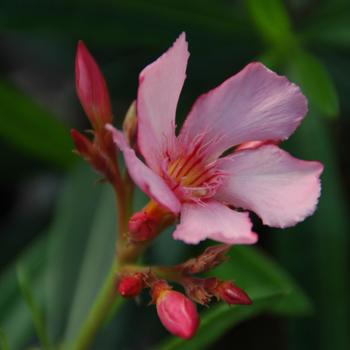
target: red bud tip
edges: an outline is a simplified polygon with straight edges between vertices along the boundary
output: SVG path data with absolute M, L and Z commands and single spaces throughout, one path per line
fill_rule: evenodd
M 183 294 L 172 290 L 166 290 L 159 294 L 157 301 L 157 313 L 164 327 L 171 333 L 183 339 L 190 339 L 196 334 L 200 321 L 198 313 L 195 304 Z
M 133 298 L 139 295 L 143 289 L 144 285 L 141 274 L 133 274 L 135 275 L 122 276 L 118 284 L 118 290 L 121 295 L 122 296 L 126 298 Z
M 102 127 L 107 123 L 112 123 L 112 116 L 110 100 L 107 86 L 102 73 L 94 59 L 83 42 L 79 41 L 77 50 L 75 67 L 76 77 L 76 89 L 81 103 L 91 123 L 96 130 Z
M 73 139 L 75 146 L 76 149 L 82 156 L 86 158 L 91 158 L 92 156 L 93 143 L 85 136 L 79 132 L 75 129 L 71 129 L 71 135 Z
M 149 213 L 144 211 L 141 211 L 134 214 L 131 218 L 128 225 L 130 237 L 132 241 L 139 242 L 150 240 L 156 236 L 158 223 Z
M 227 281 L 219 283 L 221 284 L 216 288 L 216 293 L 219 298 L 223 300 L 227 303 L 231 305 L 233 304 L 244 305 L 248 305 L 252 304 L 252 301 L 244 290 L 240 288 L 231 282 L 230 281 Z

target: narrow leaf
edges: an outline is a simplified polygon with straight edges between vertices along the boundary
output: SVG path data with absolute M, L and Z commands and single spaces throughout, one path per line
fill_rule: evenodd
M 65 167 L 71 164 L 76 159 L 72 153 L 73 146 L 71 141 L 69 132 L 65 126 L 49 113 L 26 96 L 7 84 L 0 81 L 0 99 L 1 111 L 0 134 L 3 139 L 27 153 L 52 164 Z
M 34 297 L 32 290 L 31 283 L 29 282 L 29 278 L 26 272 L 22 266 L 19 263 L 17 266 L 17 275 L 18 281 L 22 294 L 31 313 L 32 318 L 36 329 L 37 334 L 40 340 L 43 349 L 50 350 L 50 344 L 45 324 L 43 313 Z
M 291 28 L 288 13 L 282 0 L 267 0 L 263 1 L 257 0 L 248 0 L 247 3 L 251 16 L 258 29 L 267 41 L 275 45 L 282 46 L 284 47 L 294 41 L 294 37 Z
M 323 63 L 315 56 L 303 50 L 296 50 L 293 55 L 290 61 L 291 72 L 295 79 L 295 82 L 299 84 L 305 94 L 310 100 L 320 111 L 324 116 L 335 117 L 339 112 L 339 102 L 337 93 L 331 77 Z

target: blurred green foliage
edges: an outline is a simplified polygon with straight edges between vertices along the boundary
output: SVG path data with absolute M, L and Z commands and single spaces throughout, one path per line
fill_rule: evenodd
M 182 117 L 198 95 L 212 88 L 254 59 L 258 59 L 300 85 L 309 100 L 310 113 L 299 130 L 284 146 L 300 158 L 321 160 L 325 165 L 322 194 L 317 213 L 304 223 L 282 232 L 257 226 L 264 248 L 293 275 L 301 287 L 281 268 L 253 248 L 235 247 L 230 262 L 215 271 L 224 277 L 237 280 L 254 298 L 254 306 L 247 308 L 230 308 L 224 305 L 217 305 L 204 311 L 201 331 L 192 341 L 168 340 L 155 318 L 153 308 L 146 308 L 147 298 L 141 299 L 141 306 L 123 305 L 120 316 L 104 327 L 95 345 L 96 349 L 124 348 L 193 349 L 216 348 L 219 341 L 221 348 L 246 345 L 236 330 L 230 334 L 231 328 L 244 320 L 267 313 L 288 316 L 277 331 L 271 327 L 269 334 L 273 338 L 279 332 L 282 339 L 279 349 L 349 349 L 350 303 L 348 299 L 349 283 L 349 235 L 350 160 L 348 153 L 350 74 L 350 2 L 345 0 L 305 0 L 191 1 L 179 0 L 175 2 L 131 0 L 113 1 L 31 1 L 3 1 L 0 5 L 1 52 L 0 115 L 3 215 L 0 250 L 6 261 L 0 279 L 0 343 L 2 348 L 19 349 L 38 343 L 35 331 L 43 316 L 51 341 L 69 340 L 75 335 L 107 271 L 114 252 L 115 211 L 112 193 L 106 185 L 97 184 L 98 177 L 86 167 L 76 166 L 77 158 L 71 153 L 70 126 L 83 129 L 88 127 L 74 93 L 74 62 L 75 46 L 78 38 L 85 41 L 101 65 L 111 89 L 117 125 L 121 125 L 121 116 L 135 96 L 139 71 L 167 48 L 181 31 L 187 31 L 191 54 L 188 75 L 179 110 Z M 40 188 L 33 187 L 29 179 L 51 177 L 49 184 L 51 205 L 57 202 L 56 209 L 34 214 L 43 223 L 41 229 L 33 224 L 16 226 L 12 223 L 24 221 L 24 214 L 16 203 L 23 201 L 31 206 L 46 206 Z M 152 261 L 177 262 L 197 250 L 173 241 L 168 233 L 161 237 L 145 259 Z M 33 302 L 37 320 L 35 326 L 29 308 L 22 295 L 21 286 Z M 18 261 L 26 273 L 27 285 L 17 279 L 16 266 Z M 259 324 L 247 322 L 250 338 L 259 333 Z M 257 338 L 252 348 L 271 348 L 270 343 Z M 37 232 L 35 239 L 28 241 L 29 230 Z M 137 206 L 146 200 L 137 193 Z M 305 315 L 296 319 L 290 316 Z M 224 342 L 229 333 L 230 341 Z

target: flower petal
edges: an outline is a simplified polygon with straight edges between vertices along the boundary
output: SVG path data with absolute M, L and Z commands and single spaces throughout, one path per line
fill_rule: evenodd
M 219 156 L 228 148 L 249 141 L 282 140 L 288 138 L 295 130 L 307 112 L 307 100 L 296 85 L 290 82 L 286 78 L 276 74 L 260 63 L 251 63 L 237 74 L 227 80 L 216 88 L 198 98 L 186 120 L 180 134 L 180 143 L 188 144 L 197 134 L 204 135 L 203 143 L 208 145 L 207 151 L 213 159 Z
M 175 119 L 176 109 L 179 97 L 186 75 L 187 62 L 189 55 L 187 48 L 187 42 L 185 37 L 185 33 L 182 33 L 170 49 L 154 62 L 146 67 L 141 73 L 139 79 L 139 86 L 137 100 L 138 126 L 138 144 L 141 152 L 149 166 L 153 169 L 157 171 L 166 151 L 170 148 L 174 147 L 175 141 Z
M 277 227 L 285 227 L 292 226 L 304 219 L 315 211 L 320 193 L 320 182 L 319 177 L 323 170 L 323 166 L 320 162 L 298 160 L 275 145 L 265 145 L 255 149 L 249 149 L 236 152 L 232 155 L 219 160 L 217 166 L 224 172 L 229 174 L 220 187 L 215 198 L 226 202 L 237 207 L 251 210 L 258 214 L 266 225 Z
M 130 175 L 136 184 L 149 196 L 161 205 L 176 214 L 180 212 L 181 204 L 175 195 L 160 176 L 147 167 L 140 159 L 138 159 L 133 149 L 129 147 L 122 132 L 118 131 L 111 125 L 107 125 L 106 127 L 112 134 L 114 141 L 123 153 L 128 170 Z
M 196 244 L 205 239 L 210 238 L 214 240 L 228 244 L 254 244 L 257 240 L 257 235 L 251 231 L 252 225 L 248 213 L 238 212 L 231 209 L 217 201 L 211 201 L 200 204 L 192 203 L 184 203 L 181 210 L 181 221 L 173 234 L 173 238 L 181 240 L 189 244 Z

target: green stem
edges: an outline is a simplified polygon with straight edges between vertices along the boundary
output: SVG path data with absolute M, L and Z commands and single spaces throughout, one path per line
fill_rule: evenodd
M 99 294 L 96 299 L 94 304 L 91 309 L 86 321 L 83 325 L 74 344 L 73 343 L 72 349 L 77 350 L 84 350 L 89 349 L 97 334 L 97 333 L 104 323 L 107 317 L 110 313 L 111 308 L 117 303 L 117 298 L 121 298 L 117 293 L 116 283 L 116 279 L 118 270 L 118 266 L 116 260 L 112 265 L 111 269 L 103 285 Z M 120 301 L 119 305 L 122 303 Z

